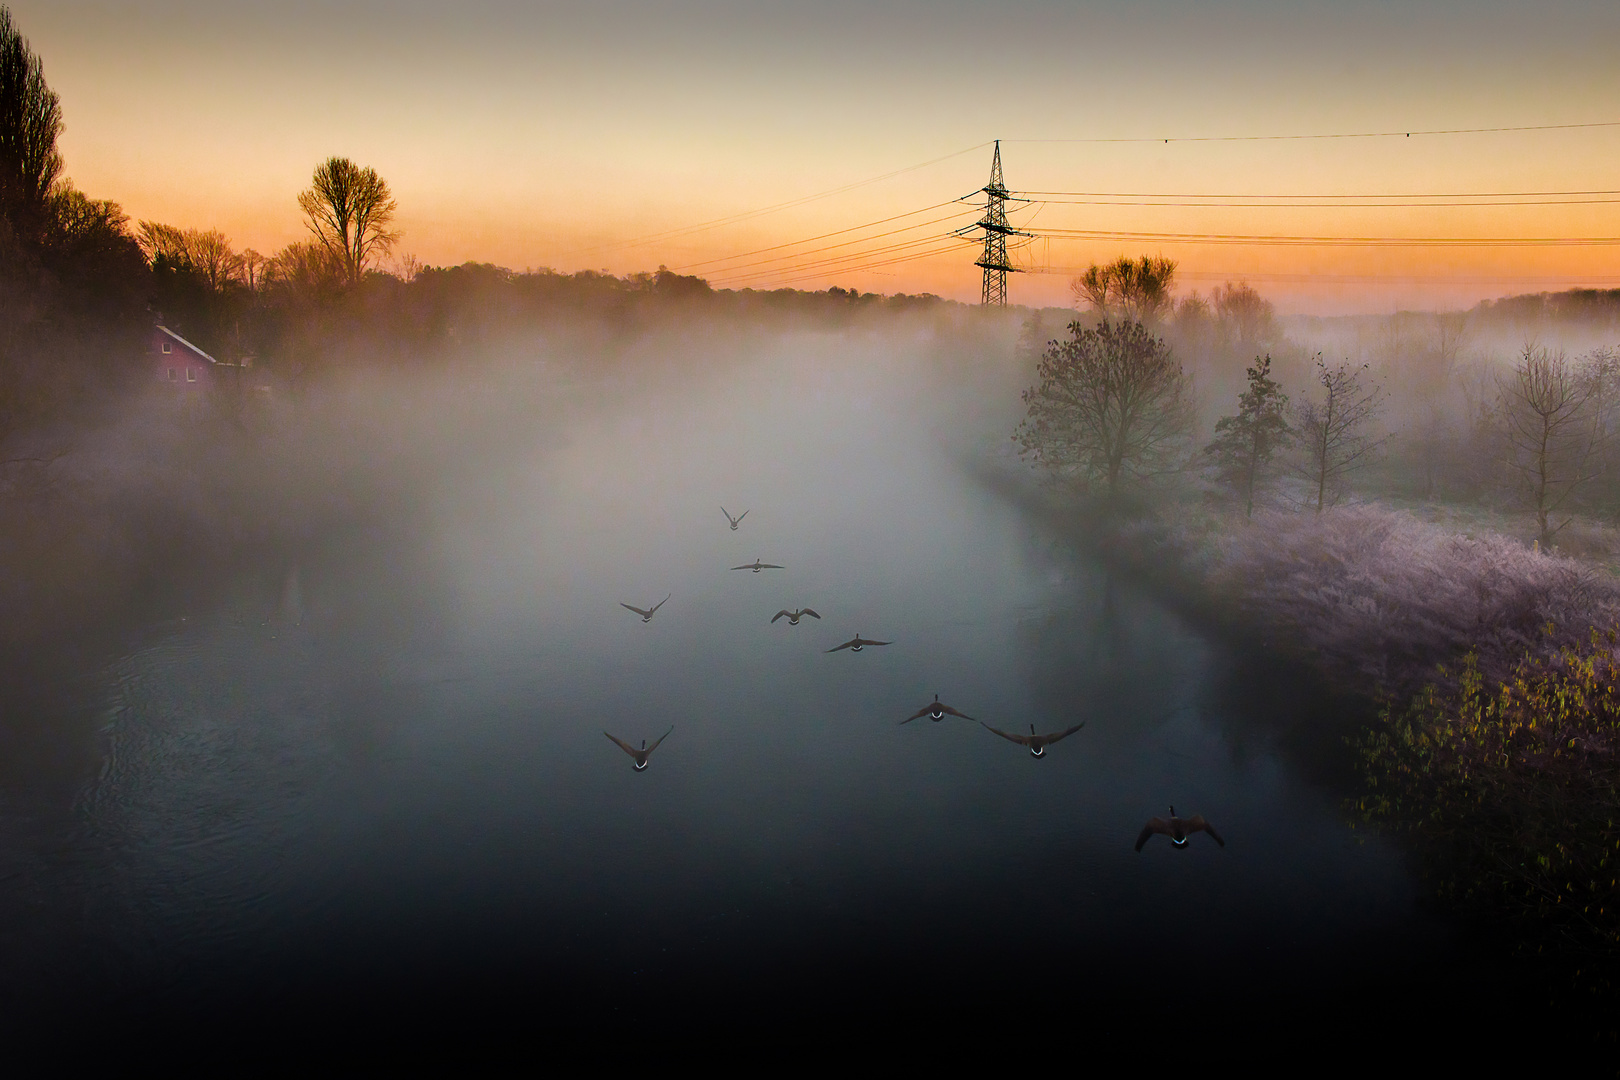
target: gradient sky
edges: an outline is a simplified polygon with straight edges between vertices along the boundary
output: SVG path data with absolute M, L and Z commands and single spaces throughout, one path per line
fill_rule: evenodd
M 295 198 L 318 161 L 337 153 L 378 168 L 399 200 L 404 252 L 432 265 L 479 259 L 517 268 L 688 269 L 723 285 L 845 287 L 978 298 L 974 249 L 929 239 L 974 218 L 969 206 L 950 206 L 796 247 L 749 253 L 944 203 L 985 184 L 992 139 L 1002 139 L 1007 184 L 1016 191 L 1333 196 L 1620 190 L 1620 126 L 1551 131 L 1314 140 L 1125 142 L 1050 141 L 1349 133 L 1620 122 L 1620 3 L 1331 2 L 929 3 L 473 3 L 11 0 L 13 14 L 63 101 L 68 175 L 90 195 L 118 200 L 134 218 L 221 230 L 265 254 L 304 234 Z M 1450 248 L 1265 246 L 1068 237 L 1044 233 L 1015 257 L 1036 272 L 1012 280 L 1013 302 L 1066 304 L 1072 268 L 1123 254 L 1163 253 L 1179 260 L 1184 289 L 1247 277 L 1287 310 L 1364 311 L 1470 303 L 1482 297 L 1583 285 L 1620 286 L 1620 245 Z M 1548 206 L 1375 207 L 1034 205 L 1014 218 L 1042 229 L 1356 237 L 1620 237 L 1620 201 Z M 783 209 L 673 236 L 656 235 L 872 180 L 928 161 L 935 163 Z M 909 240 L 915 247 L 861 256 Z

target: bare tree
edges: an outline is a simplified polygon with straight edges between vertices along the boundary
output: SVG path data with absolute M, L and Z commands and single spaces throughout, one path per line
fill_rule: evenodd
M 205 232 L 189 231 L 189 253 L 191 262 L 213 291 L 218 292 L 229 283 L 238 279 L 241 266 L 241 257 L 235 253 L 227 237 L 216 228 Z
M 1193 420 L 1190 380 L 1168 346 L 1138 322 L 1113 323 L 1103 320 L 1093 330 L 1072 322 L 1070 340 L 1051 343 L 1037 368 L 1040 384 L 1022 394 L 1029 411 L 1014 436 L 1026 457 L 1087 487 L 1099 486 L 1110 499 L 1120 496 L 1127 479 L 1144 480 L 1176 469 Z
M 184 248 L 183 231 L 176 227 L 152 221 L 142 220 L 139 224 L 135 235 L 142 252 L 150 263 L 160 257 L 176 259 L 182 256 Z
M 307 227 L 338 265 L 347 284 L 358 285 L 371 261 L 391 250 L 401 234 L 390 229 L 397 207 L 386 182 L 371 167 L 362 168 L 346 158 L 333 157 L 315 168 L 311 188 L 299 194 L 298 203 L 307 218 Z
M 1347 361 L 1329 369 L 1320 354 L 1316 354 L 1317 381 L 1323 389 L 1322 398 L 1301 400 L 1294 408 L 1296 442 L 1302 453 L 1295 470 L 1314 487 L 1316 514 L 1335 501 L 1348 474 L 1369 463 L 1372 454 L 1387 441 L 1367 430 L 1382 407 L 1382 389 L 1375 384 L 1369 387 L 1362 383 L 1368 366 L 1353 367 Z
M 241 280 L 251 294 L 261 286 L 264 269 L 269 261 L 252 247 L 240 252 L 238 268 Z
M 1269 341 L 1274 335 L 1275 307 L 1247 282 L 1227 283 L 1212 292 L 1211 301 L 1222 335 L 1241 349 Z
M 1590 415 L 1594 455 L 1593 471 L 1600 484 L 1607 479 L 1610 471 L 1610 460 L 1615 444 L 1615 413 L 1620 404 L 1620 356 L 1613 348 L 1603 347 L 1590 352 L 1581 362 L 1581 376 L 1591 391 Z
M 1145 256 L 1135 260 L 1123 256 L 1113 263 L 1102 267 L 1094 263 L 1081 275 L 1071 280 L 1071 289 L 1078 303 L 1088 306 L 1092 312 L 1102 319 L 1154 324 L 1161 320 L 1172 306 L 1171 290 L 1177 264 L 1168 258 Z
M 1570 519 L 1553 526 L 1550 521 L 1581 485 L 1593 477 L 1594 452 L 1597 447 L 1590 414 L 1595 384 L 1567 362 L 1564 354 L 1527 344 L 1511 373 L 1498 379 L 1497 412 L 1507 438 L 1508 464 L 1525 482 L 1526 499 L 1537 518 L 1539 544 L 1545 549 Z
M 1408 451 L 1423 468 L 1424 499 L 1435 499 L 1443 467 L 1456 456 L 1462 441 L 1456 407 L 1459 362 L 1468 331 L 1468 312 L 1435 313 L 1426 336 L 1414 331 L 1415 345 L 1409 352 L 1388 351 L 1385 357 L 1386 370 L 1406 376 L 1395 393 L 1409 402 L 1407 416 L 1414 421 L 1403 438 Z
M 274 285 L 288 292 L 295 300 L 309 300 L 329 288 L 342 273 L 342 269 L 330 251 L 315 241 L 294 241 L 265 262 L 261 272 L 261 281 L 267 285 Z
M 32 239 L 44 225 L 47 200 L 60 175 L 64 162 L 55 145 L 63 126 L 59 97 L 44 80 L 42 63 L 17 30 L 8 7 L 0 6 L 0 213 L 23 237 Z
M 149 263 L 155 264 L 161 259 L 173 266 L 195 272 L 212 292 L 221 292 L 229 282 L 241 280 L 242 256 L 235 253 L 228 238 L 218 229 L 204 231 L 193 228 L 184 229 L 143 219 L 139 224 L 136 239 Z

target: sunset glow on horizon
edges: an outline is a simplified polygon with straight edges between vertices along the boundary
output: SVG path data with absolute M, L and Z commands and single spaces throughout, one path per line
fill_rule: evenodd
M 1620 35 L 1620 9 L 1611 4 L 1424 3 L 1397 10 L 1378 4 L 1017 4 L 988 11 L 969 4 L 692 5 L 678 11 L 634 2 L 589 5 L 318 3 L 279 5 L 22 0 L 9 5 L 63 102 L 66 173 L 90 196 L 118 201 L 132 219 L 223 230 L 236 245 L 270 253 L 305 234 L 295 200 L 317 162 L 336 153 L 378 169 L 398 197 L 403 253 L 432 266 L 480 260 L 510 267 L 633 272 L 667 266 L 729 288 L 854 288 L 978 299 L 974 247 L 948 233 L 970 223 L 999 137 L 1008 188 L 1033 200 L 1011 216 L 1032 238 L 1015 242 L 1012 303 L 1069 305 L 1068 278 L 1090 262 L 1146 253 L 1176 258 L 1182 292 L 1248 279 L 1286 310 L 1334 312 L 1460 306 L 1515 293 L 1620 285 L 1620 73 L 1607 53 Z

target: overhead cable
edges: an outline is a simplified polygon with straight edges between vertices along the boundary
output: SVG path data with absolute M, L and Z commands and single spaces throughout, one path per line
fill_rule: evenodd
M 1012 144 L 1127 144 L 1189 142 L 1195 143 L 1220 142 L 1293 141 L 1427 136 L 1574 130 L 1620 127 L 1620 120 L 1579 123 L 1441 129 L 1376 131 L 1308 134 L 1147 137 L 1005 139 L 1000 141 Z
M 1042 230 L 1042 236 L 1066 239 L 1124 240 L 1195 244 L 1232 244 L 1262 246 L 1460 247 L 1565 247 L 1610 246 L 1620 244 L 1620 237 L 1409 237 L 1369 236 L 1365 237 L 1200 233 L 1180 233 L 1064 229 L 1047 228 Z
M 714 264 L 800 245 L 914 216 L 958 202 L 953 199 L 916 210 L 858 225 L 821 234 L 796 241 L 773 245 L 755 250 L 684 265 L 675 269 L 686 271 Z M 923 223 L 919 223 L 911 228 L 922 227 Z
M 675 229 L 662 231 L 626 240 L 601 244 L 564 253 L 577 255 L 618 248 L 635 247 L 724 226 L 787 209 L 799 206 L 890 179 L 977 151 L 991 144 L 987 141 L 949 154 L 862 180 L 766 206 Z

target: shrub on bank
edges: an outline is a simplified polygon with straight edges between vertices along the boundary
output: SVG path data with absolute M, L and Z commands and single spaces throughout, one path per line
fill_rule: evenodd
M 1620 948 L 1620 670 L 1616 630 L 1610 629 L 1545 657 L 1522 656 L 1506 681 L 1489 683 L 1471 652 L 1447 688 L 1427 687 L 1404 712 L 1387 711 L 1357 745 L 1368 791 L 1355 804 L 1360 816 L 1373 825 L 1407 835 L 1424 853 L 1436 891 L 1449 901 L 1538 921 L 1533 939 L 1611 955 Z
M 1480 675 L 1491 685 L 1507 680 L 1526 651 L 1545 652 L 1576 644 L 1584 627 L 1620 623 L 1620 583 L 1591 565 L 1532 549 L 1501 535 L 1464 536 L 1397 511 L 1355 505 L 1317 515 L 1258 513 L 1251 527 L 1235 527 L 1217 540 L 1209 574 L 1209 587 L 1245 620 L 1305 651 L 1337 681 L 1394 701 L 1408 698 L 1432 678 L 1436 667 L 1472 650 Z

